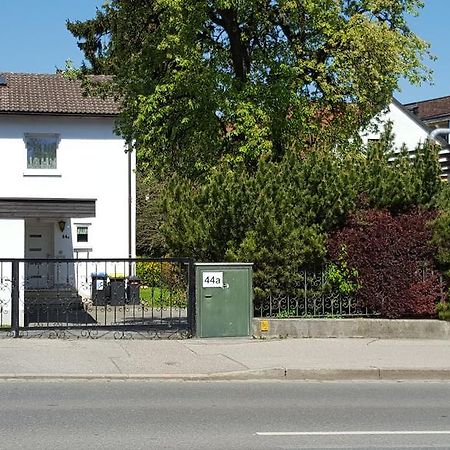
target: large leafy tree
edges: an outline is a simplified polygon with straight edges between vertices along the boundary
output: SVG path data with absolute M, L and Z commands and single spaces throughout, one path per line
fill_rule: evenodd
M 86 58 L 86 72 L 112 75 L 109 89 L 123 101 L 123 111 L 118 130 L 138 149 L 141 163 L 157 168 L 161 174 L 174 170 L 195 179 L 220 161 L 238 162 L 253 171 L 260 156 L 269 154 L 275 160 L 280 160 L 287 149 L 296 151 L 318 139 L 346 139 L 387 105 L 400 76 L 417 83 L 430 75 L 421 62 L 429 47 L 407 27 L 406 14 L 415 14 L 423 4 L 418 0 L 109 0 L 92 19 L 82 22 L 68 22 L 68 28 L 78 40 Z

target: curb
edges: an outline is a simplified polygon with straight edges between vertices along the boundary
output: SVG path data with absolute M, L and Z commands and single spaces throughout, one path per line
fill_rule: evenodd
M 220 381 L 261 380 L 320 381 L 414 381 L 450 381 L 450 369 L 382 369 L 378 368 L 356 369 L 297 369 L 272 368 L 268 369 L 249 370 L 230 372 L 223 372 L 204 374 L 69 374 L 65 373 L 45 374 L 36 374 L 32 373 L 24 374 L 13 373 L 9 374 L 0 374 L 0 381 L 16 380 L 43 381 L 59 380 L 112 381 L 171 381 Z
M 45 374 L 33 374 L 35 373 L 19 374 L 15 373 L 11 374 L 0 374 L 0 381 L 15 380 L 78 380 L 95 381 L 122 380 L 161 381 L 175 380 L 184 381 L 210 381 L 214 380 L 218 381 L 237 380 L 257 380 L 284 379 L 286 371 L 280 367 L 275 369 L 250 370 L 231 372 L 222 372 L 206 374 L 69 374 L 65 373 Z
M 446 381 L 450 381 L 450 369 L 415 369 L 368 368 L 364 369 L 286 369 L 286 379 L 290 380 L 331 381 L 378 381 L 382 380 L 391 381 L 402 381 L 406 380 L 425 381 L 434 381 L 432 380 Z

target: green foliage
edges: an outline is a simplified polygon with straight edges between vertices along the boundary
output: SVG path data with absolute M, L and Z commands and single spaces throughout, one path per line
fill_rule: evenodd
M 65 78 L 72 79 L 74 80 L 79 78 L 82 74 L 82 70 L 74 66 L 72 60 L 68 58 L 65 62 L 65 68 L 59 71 Z
M 294 285 L 299 277 L 299 268 L 321 265 L 325 254 L 325 232 L 341 223 L 347 214 L 355 205 L 358 193 L 354 183 L 349 181 L 356 176 L 350 155 L 343 157 L 328 151 L 317 149 L 301 157 L 289 153 L 279 163 L 261 158 L 254 174 L 242 167 L 232 170 L 227 163 L 213 171 L 204 184 L 199 185 L 176 177 L 166 197 L 165 210 L 165 221 L 162 228 L 168 246 L 174 254 L 188 255 L 202 261 L 250 261 L 255 263 L 254 280 L 260 292 L 275 292 L 278 286 Z
M 68 22 L 67 27 L 76 38 L 89 64 L 82 68 L 87 72 L 113 75 L 105 89 L 123 100 L 123 111 L 118 129 L 137 150 L 143 168 L 156 167 L 163 178 L 174 171 L 193 179 L 203 176 L 223 160 L 255 170 L 260 157 L 268 153 L 279 162 L 287 151 L 301 151 L 307 143 L 330 140 L 344 142 L 389 103 L 401 76 L 416 84 L 430 76 L 420 60 L 428 54 L 428 45 L 407 28 L 406 17 L 422 7 L 420 0 L 305 0 L 301 2 L 254 0 L 200 2 L 192 0 L 109 0 L 98 10 L 95 18 L 82 22 Z
M 144 286 L 159 286 L 162 284 L 161 269 L 161 264 L 156 262 L 138 262 L 136 265 L 136 274 L 139 279 Z
M 381 142 L 363 152 L 354 146 L 316 147 L 301 155 L 289 151 L 279 162 L 267 157 L 261 158 L 253 171 L 247 170 L 244 164 L 238 166 L 226 162 L 212 170 L 203 182 L 188 181 L 180 177 L 174 178 L 165 196 L 164 225 L 160 228 L 173 255 L 191 256 L 202 261 L 248 261 L 254 263 L 255 296 L 262 297 L 292 289 L 300 280 L 299 270 L 322 266 L 326 257 L 325 245 L 328 233 L 340 228 L 347 216 L 361 206 L 385 208 L 396 214 L 410 209 L 415 205 L 430 207 L 436 204 L 435 198 L 441 196 L 442 186 L 435 147 L 427 144 L 419 147 L 417 158 L 411 159 L 404 150 L 399 153 L 393 146 L 393 137 L 388 128 Z M 359 288 L 358 275 L 347 263 L 345 251 L 329 270 L 328 275 L 334 286 L 343 294 L 353 293 Z
M 439 146 L 429 141 L 428 141 L 423 144 L 419 145 L 416 150 L 416 157 L 414 161 L 415 180 L 416 184 L 415 188 L 417 193 L 416 199 L 416 203 L 419 204 L 436 207 L 436 203 L 445 185 L 441 178 L 441 174 L 442 170 L 440 165 L 438 152 Z
M 290 310 L 286 309 L 282 309 L 276 313 L 275 318 L 280 319 L 287 318 L 296 317 L 296 313 L 295 309 Z
M 336 288 L 337 292 L 343 295 L 350 295 L 355 293 L 359 289 L 358 278 L 358 272 L 356 268 L 349 267 L 347 259 L 348 255 L 346 246 L 342 244 L 336 263 L 332 263 L 327 266 L 326 274 L 326 278 L 333 288 Z
M 433 232 L 432 241 L 433 244 L 436 248 L 436 259 L 441 268 L 449 279 L 450 277 L 450 187 L 446 183 L 440 194 L 437 198 L 436 202 L 439 212 L 437 217 L 431 224 L 432 234 Z
M 136 263 L 136 274 L 143 286 L 152 287 L 166 288 L 170 290 L 177 289 L 184 289 L 185 285 L 179 266 L 176 263 L 164 262 L 141 261 Z
M 136 263 L 136 274 L 141 281 L 140 296 L 140 301 L 145 305 L 152 308 L 172 307 L 173 308 L 186 308 L 187 304 L 187 296 L 186 285 L 183 281 L 178 264 L 163 262 L 141 261 Z
M 436 306 L 436 310 L 439 319 L 444 320 L 450 321 L 450 303 L 447 301 L 441 301 L 443 302 L 439 302 Z
M 384 208 L 400 213 L 416 204 L 431 206 L 441 187 L 435 147 L 426 144 L 417 149 L 417 156 L 412 162 L 405 149 L 394 151 L 391 130 L 387 130 L 380 143 L 369 147 L 365 153 L 346 143 L 390 102 L 401 76 L 416 84 L 430 77 L 421 59 L 428 54 L 428 45 L 410 30 L 405 19 L 423 6 L 419 0 L 275 0 L 216 0 L 205 2 L 189 0 L 109 0 L 97 12 L 95 19 L 67 24 L 88 61 L 82 72 L 112 75 L 90 90 L 122 100 L 123 109 L 117 128 L 137 154 L 141 175 L 138 203 L 138 238 L 142 254 L 161 254 L 167 251 L 178 256 L 191 256 L 203 261 L 241 260 L 254 262 L 257 293 L 275 292 L 278 286 L 295 286 L 299 269 L 323 263 L 327 233 L 341 226 L 346 216 L 358 206 Z
M 161 234 L 160 229 L 163 219 L 162 202 L 161 197 L 165 187 L 165 183 L 161 180 L 157 179 L 152 172 L 148 172 L 144 176 L 139 170 L 136 175 L 136 250 L 138 255 L 150 257 L 159 257 L 164 255 L 167 251 L 164 236 Z
M 367 150 L 367 160 L 365 166 L 364 195 L 369 207 L 386 208 L 394 212 L 406 211 L 415 205 L 431 206 L 442 188 L 442 183 L 440 178 L 441 170 L 438 158 L 438 147 L 429 141 L 417 146 L 414 152 L 415 157 L 411 157 L 404 145 L 401 149 L 394 148 L 394 136 L 392 132 L 392 124 L 388 123 L 378 142 L 369 144 Z

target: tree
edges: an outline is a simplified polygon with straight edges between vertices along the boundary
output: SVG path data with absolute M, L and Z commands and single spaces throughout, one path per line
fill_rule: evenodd
M 405 14 L 414 14 L 423 6 L 420 0 L 208 0 L 111 0 L 98 11 L 95 18 L 82 22 L 68 22 L 67 27 L 77 39 L 90 67 L 85 64 L 85 71 L 113 75 L 109 90 L 123 100 L 123 113 L 117 129 L 138 149 L 141 164 L 153 167 L 163 177 L 174 170 L 193 179 L 203 175 L 221 160 L 244 164 L 249 171 L 255 170 L 259 156 L 268 154 L 275 160 L 281 160 L 287 150 L 300 151 L 307 144 L 322 139 L 346 139 L 389 103 L 400 77 L 405 77 L 414 83 L 430 76 L 421 61 L 428 52 L 428 45 L 408 29 Z
M 136 177 L 136 250 L 138 255 L 156 257 L 163 256 L 167 250 L 164 237 L 159 230 L 163 222 L 163 217 L 161 197 L 165 187 L 161 180 L 157 180 L 153 173 L 149 172 L 143 174 L 137 170 Z

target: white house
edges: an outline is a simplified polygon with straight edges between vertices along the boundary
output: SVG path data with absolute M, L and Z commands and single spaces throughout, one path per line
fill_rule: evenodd
M 379 139 L 386 123 L 390 121 L 393 125 L 394 141 L 395 147 L 399 150 L 404 143 L 411 154 L 413 153 L 418 144 L 425 142 L 433 128 L 428 127 L 420 118 L 415 115 L 394 98 L 390 104 L 387 110 L 377 116 L 373 121 L 366 131 L 362 132 L 361 135 L 364 143 Z M 448 143 L 443 139 L 437 139 L 442 148 L 439 153 L 442 170 L 442 176 L 447 178 L 450 172 L 449 155 Z
M 62 74 L 26 74 L 0 73 L 0 258 L 126 258 L 135 256 L 135 161 L 133 153 L 127 153 L 124 140 L 114 134 L 114 123 L 119 107 L 114 101 L 84 96 L 80 81 L 65 78 Z M 47 274 L 33 274 L 33 267 L 29 266 L 26 276 L 30 289 L 48 287 L 44 279 Z

